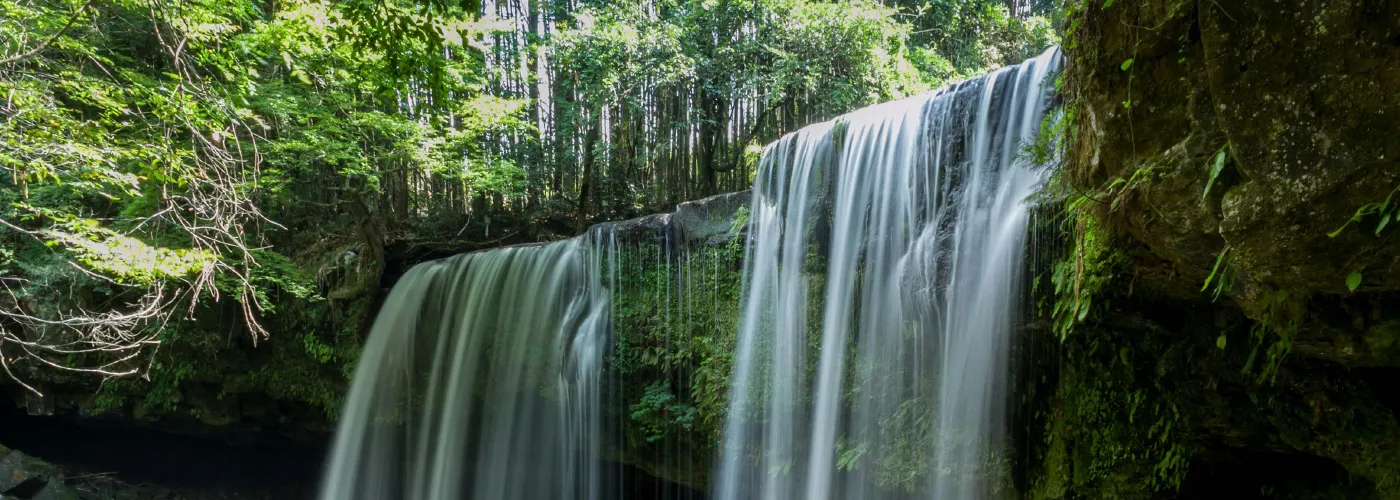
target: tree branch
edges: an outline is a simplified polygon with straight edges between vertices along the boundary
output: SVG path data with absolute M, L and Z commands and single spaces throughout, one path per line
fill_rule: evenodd
M 14 64 L 36 56 L 44 50 L 66 32 L 76 21 L 87 8 L 92 4 L 93 0 L 89 0 L 78 8 L 63 26 L 52 36 L 30 51 L 10 57 L 0 61 L 0 66 Z

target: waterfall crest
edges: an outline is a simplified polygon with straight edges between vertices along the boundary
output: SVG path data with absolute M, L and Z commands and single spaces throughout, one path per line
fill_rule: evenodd
M 1044 178 L 1022 153 L 1036 138 L 1049 101 L 1049 73 L 1061 63 L 1057 48 L 1025 63 L 917 97 L 875 106 L 788 135 L 765 150 L 754 185 L 744 281 L 745 300 L 724 439 L 713 491 L 718 499 L 874 498 L 912 494 L 941 499 L 990 498 L 1004 490 L 1007 458 L 1004 450 L 1011 336 L 1020 295 L 1028 210 L 1024 202 Z

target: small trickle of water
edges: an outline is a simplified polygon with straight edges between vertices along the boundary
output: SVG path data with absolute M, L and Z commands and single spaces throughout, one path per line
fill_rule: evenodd
M 1020 303 L 1028 210 L 1025 201 L 1043 179 L 1022 153 L 1035 139 L 1048 104 L 1050 71 L 1060 64 L 1054 48 L 1032 61 L 926 95 L 868 108 L 791 134 L 765 150 L 754 186 L 750 233 L 745 262 L 745 301 L 723 448 L 716 466 L 715 497 L 722 499 L 936 498 L 941 500 L 995 498 L 1008 484 L 1005 439 L 1011 334 Z
M 416 266 L 403 277 L 387 298 L 365 344 L 335 439 L 321 496 L 322 500 L 563 498 L 592 500 L 600 497 L 600 401 L 601 361 L 606 344 L 609 305 L 599 281 L 599 263 L 578 239 L 544 245 L 513 247 L 462 255 Z

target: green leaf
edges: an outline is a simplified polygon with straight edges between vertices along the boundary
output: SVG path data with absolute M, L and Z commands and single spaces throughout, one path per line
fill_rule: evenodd
M 1380 234 L 1389 223 L 1391 222 L 1393 215 L 1392 213 L 1386 213 L 1382 218 L 1377 227 L 1375 233 L 1376 235 L 1380 235 Z
M 1226 246 L 1217 257 L 1217 259 L 1210 273 L 1206 279 L 1201 289 L 1202 292 L 1208 289 L 1210 285 L 1215 278 L 1231 249 L 1231 247 Z
M 1106 9 L 1110 7 L 1114 2 L 1116 0 L 1105 0 L 1105 1 L 1102 8 Z
M 1207 197 L 1214 183 L 1225 165 L 1227 156 L 1226 152 L 1228 145 L 1222 147 L 1217 153 L 1214 158 L 1210 172 L 1208 182 L 1200 200 L 1204 201 Z
M 1121 64 L 1120 69 L 1126 71 L 1132 67 L 1134 63 L 1135 59 L 1131 58 L 1126 60 Z
M 1356 271 L 1347 276 L 1346 280 L 1346 284 L 1350 292 L 1355 292 L 1360 285 L 1362 281 L 1362 275 L 1360 271 Z
M 1227 336 L 1223 333 L 1217 338 L 1216 345 L 1219 349 L 1224 350 L 1227 345 Z

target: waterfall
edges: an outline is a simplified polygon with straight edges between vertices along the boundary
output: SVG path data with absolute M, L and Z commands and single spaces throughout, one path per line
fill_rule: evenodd
M 583 236 L 559 242 L 486 250 L 417 265 L 400 278 L 385 300 L 363 348 L 331 450 L 321 490 L 322 500 L 415 499 L 534 499 L 695 498 L 708 470 L 703 433 L 690 421 L 657 423 L 670 427 L 660 436 L 637 435 L 637 416 L 653 410 L 668 418 L 686 410 L 695 419 L 695 408 L 645 407 L 647 395 L 685 391 L 696 371 L 690 353 L 697 337 L 714 337 L 721 320 L 699 318 L 732 308 L 738 297 L 722 298 L 726 277 L 739 275 L 732 217 L 750 198 L 745 191 L 677 205 L 675 212 L 595 225 Z M 673 482 L 647 481 L 622 463 L 657 463 Z M 710 385 L 722 394 L 723 373 Z M 616 340 L 612 330 L 619 325 L 628 330 Z
M 605 460 L 648 464 L 685 487 L 709 483 L 718 499 L 993 498 L 1008 490 L 1006 445 L 1011 349 L 1020 304 L 1029 197 L 1044 177 L 1022 154 L 1037 135 L 1049 101 L 1048 77 L 1060 62 L 1053 49 L 1032 61 L 925 95 L 868 108 L 788 135 L 765 149 L 751 195 L 731 194 L 680 205 L 674 213 L 599 225 L 578 239 L 470 253 L 417 265 L 388 294 L 363 348 L 334 441 L 321 492 L 322 500 L 387 499 L 618 499 L 629 492 L 623 466 L 607 467 Z M 723 426 L 718 463 L 704 464 L 704 455 Z M 657 486 L 653 495 L 693 496 L 690 489 Z M 736 244 L 748 220 L 746 246 Z
M 1010 348 L 1020 303 L 1028 212 L 1025 202 L 1044 176 L 1022 153 L 1035 140 L 1050 100 L 1050 73 L 1061 63 L 1057 48 L 1029 61 L 925 95 L 867 108 L 790 134 L 765 149 L 754 185 L 744 272 L 744 304 L 724 438 L 712 493 L 719 499 L 870 498 L 914 496 L 944 500 L 994 498 L 1008 488 L 1006 434 Z
M 586 237 L 552 244 L 512 247 L 467 254 L 415 266 L 393 287 L 372 327 L 354 377 L 333 446 L 321 494 L 323 500 L 373 499 L 556 498 L 593 500 L 600 497 L 600 389 L 602 353 L 607 341 L 608 300 L 599 282 L 598 253 L 590 251 Z

